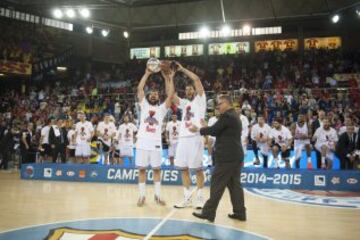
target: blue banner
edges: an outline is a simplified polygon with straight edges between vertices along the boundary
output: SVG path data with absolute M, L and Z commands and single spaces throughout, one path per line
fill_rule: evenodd
M 360 171 L 356 170 L 316 170 L 294 169 L 273 169 L 251 168 L 242 168 L 241 181 L 244 187 L 251 188 L 266 188 L 289 189 L 317 190 L 336 191 L 360 191 Z M 133 167 L 116 166 L 118 165 L 109 166 L 90 164 L 23 164 L 21 168 L 21 178 L 28 180 L 46 180 L 63 181 L 86 182 L 125 183 L 136 184 L 138 177 L 138 170 Z M 180 171 L 171 167 L 163 167 L 161 179 L 163 185 L 181 185 L 181 175 Z M 209 186 L 212 168 L 205 168 L 205 175 L 206 185 Z M 147 174 L 148 183 L 152 183 L 153 177 L 153 171 L 148 169 Z M 192 182 L 195 184 L 196 177 L 192 174 Z

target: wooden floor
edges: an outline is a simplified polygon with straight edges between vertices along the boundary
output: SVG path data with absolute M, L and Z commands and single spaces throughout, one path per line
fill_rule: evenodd
M 172 205 L 182 199 L 182 188 L 173 186 L 163 186 L 162 194 L 167 202 L 167 207 L 162 207 L 155 205 L 152 199 L 154 189 L 151 185 L 147 187 L 148 201 L 146 206 L 142 208 L 135 207 L 138 194 L 136 185 L 105 184 L 99 183 L 50 182 L 40 181 L 28 181 L 20 180 L 18 173 L 8 173 L 0 172 L 0 231 L 45 223 L 91 218 L 122 217 L 157 217 L 162 218 L 166 216 L 173 210 Z M 260 234 L 275 239 L 360 239 L 360 211 L 352 209 L 343 209 L 291 204 L 267 199 L 248 194 L 246 194 L 246 204 L 248 216 L 248 221 L 243 223 L 227 218 L 227 213 L 231 212 L 231 207 L 228 193 L 226 192 L 220 205 L 215 223 Z M 191 215 L 192 209 L 182 209 L 175 212 L 171 218 L 200 222 Z M 208 189 L 205 190 L 206 196 L 208 196 Z

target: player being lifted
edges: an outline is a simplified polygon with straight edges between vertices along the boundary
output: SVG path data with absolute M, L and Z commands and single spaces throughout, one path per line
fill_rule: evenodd
M 169 108 L 170 108 L 174 91 L 173 83 L 174 71 L 170 71 L 167 76 L 162 71 L 162 74 L 165 80 L 165 84 L 167 92 L 167 97 L 164 103 L 159 104 L 159 92 L 157 89 L 153 89 L 145 96 L 144 88 L 148 79 L 152 73 L 147 67 L 145 73 L 139 83 L 137 90 L 137 94 L 140 107 L 140 122 L 136 145 L 136 156 L 135 163 L 139 171 L 139 176 L 138 180 L 140 196 L 137 205 L 140 207 L 145 204 L 146 182 L 146 170 L 149 166 L 153 169 L 154 173 L 153 175 L 155 192 L 155 202 L 160 205 L 165 205 L 165 202 L 160 198 L 161 184 L 161 173 L 162 151 L 162 144 L 161 137 L 163 120 Z
M 182 171 L 182 178 L 184 189 L 184 201 L 180 204 L 174 206 L 178 208 L 182 208 L 190 206 L 191 202 L 191 195 L 192 191 L 190 189 L 191 182 L 190 177 L 190 170 L 196 170 L 197 192 L 196 202 L 195 204 L 196 208 L 202 208 L 204 202 L 202 192 L 204 184 L 203 161 L 204 142 L 202 136 L 198 133 L 194 133 L 189 130 L 193 125 L 201 128 L 201 120 L 204 120 L 206 111 L 206 98 L 203 86 L 199 77 L 191 71 L 185 68 L 181 64 L 177 63 L 177 71 L 181 72 L 191 79 L 191 83 L 187 85 L 185 89 L 186 99 L 182 99 L 175 95 L 174 100 L 175 104 L 182 110 L 182 118 L 177 149 L 176 153 L 175 166 Z

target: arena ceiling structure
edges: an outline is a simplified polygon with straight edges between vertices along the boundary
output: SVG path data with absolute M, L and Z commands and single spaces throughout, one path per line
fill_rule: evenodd
M 50 16 L 54 8 L 64 9 L 73 8 L 88 8 L 91 13 L 91 17 L 85 20 L 77 18 L 69 19 L 65 19 L 74 23 L 84 24 L 85 23 L 100 24 L 115 28 L 126 29 L 133 31 L 148 29 L 198 25 L 203 24 L 220 24 L 225 22 L 230 24 L 240 22 L 264 20 L 279 20 L 293 18 L 320 17 L 330 16 L 350 8 L 358 8 L 360 5 L 360 1 L 352 0 L 303 0 L 299 1 L 287 0 L 78 0 L 74 1 L 66 0 L 5 0 L 4 2 L 10 5 L 12 4 L 25 9 L 29 9 Z

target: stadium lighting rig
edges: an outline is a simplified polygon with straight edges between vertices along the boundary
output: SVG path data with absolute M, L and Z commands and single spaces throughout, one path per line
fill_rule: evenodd
M 93 27 L 91 26 L 87 26 L 85 29 L 88 34 L 92 34 L 93 32 Z
M 206 26 L 204 26 L 200 28 L 199 33 L 201 38 L 208 38 L 210 35 L 210 31 L 208 27 Z
M 243 35 L 250 35 L 251 33 L 251 26 L 247 24 L 242 27 Z
M 75 8 L 69 7 L 61 9 L 62 8 L 55 8 L 52 12 L 53 16 L 58 19 L 60 19 L 64 17 L 65 16 L 71 19 L 77 17 L 78 15 L 85 19 L 89 18 L 91 14 L 90 10 L 88 8 L 84 7 L 75 10 Z
M 107 37 L 108 36 L 110 31 L 106 29 L 103 29 L 101 32 L 101 33 L 103 37 Z
M 63 17 L 63 13 L 62 10 L 57 8 L 58 9 L 54 9 L 53 12 L 53 16 L 58 19 L 61 19 Z
M 89 18 L 90 16 L 90 10 L 86 8 L 82 8 L 79 10 L 79 14 L 84 18 Z
M 336 14 L 332 16 L 331 19 L 332 23 L 336 24 L 337 23 L 338 23 L 340 19 L 340 15 L 338 14 Z
M 223 37 L 224 36 L 225 37 L 230 35 L 231 31 L 231 29 L 229 25 L 223 25 L 221 29 L 221 33 Z
M 74 9 L 70 8 L 68 9 L 67 10 L 66 8 L 65 13 L 68 18 L 75 18 L 76 17 L 76 13 Z

